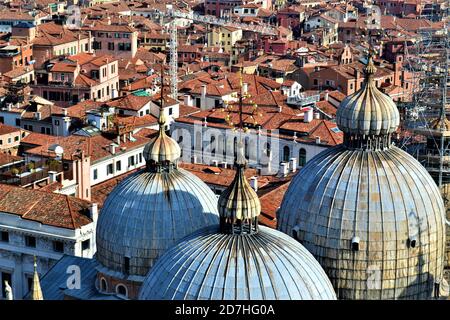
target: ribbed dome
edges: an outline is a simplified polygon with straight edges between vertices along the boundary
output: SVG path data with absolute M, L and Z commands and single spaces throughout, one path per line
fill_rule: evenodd
M 356 135 L 377 136 L 382 134 L 386 135 L 395 132 L 399 124 L 399 113 L 393 100 L 387 95 L 376 88 L 373 76 L 377 71 L 370 56 L 369 61 L 365 69 L 366 79 L 360 90 L 345 98 L 341 103 L 337 111 L 336 118 L 336 122 L 338 126 L 343 132 Z
M 445 240 L 445 229 L 444 220 L 445 208 L 438 188 L 424 167 L 407 153 L 396 147 L 377 152 L 347 149 L 342 145 L 323 152 L 313 158 L 307 164 L 293 179 L 283 199 L 278 216 L 278 229 L 298 239 L 316 258 L 328 274 L 340 298 L 349 299 L 423 299 L 432 297 L 434 282 L 442 278 Z M 371 286 L 370 279 L 374 279 L 376 275 L 380 281 Z M 359 249 L 352 248 L 352 242 L 359 242 Z M 415 247 L 411 247 L 412 240 L 416 240 Z
M 328 275 L 337 293 L 338 298 L 347 299 L 424 299 L 433 297 L 435 283 L 442 281 L 445 243 L 445 209 L 439 189 L 424 167 L 409 154 L 391 144 L 391 135 L 398 122 L 398 113 L 392 100 L 388 104 L 387 96 L 376 93 L 370 76 L 375 70 L 371 57 L 366 70 L 367 76 L 362 96 L 370 96 L 370 102 L 350 103 L 359 100 L 360 92 L 342 102 L 340 118 L 341 124 L 347 111 L 355 110 L 345 121 L 343 144 L 322 152 L 310 160 L 293 179 L 283 199 L 277 218 L 277 228 L 299 240 L 317 259 Z M 366 129 L 375 136 L 363 136 Z M 374 104 L 384 111 L 374 111 Z
M 145 146 L 143 153 L 144 158 L 148 161 L 154 161 L 160 163 L 165 161 L 174 162 L 181 157 L 181 149 L 177 142 L 166 134 L 164 130 L 165 118 L 161 109 L 160 116 L 158 122 L 160 126 L 158 136 Z
M 194 175 L 182 169 L 176 168 L 168 171 L 154 172 L 142 170 L 122 181 L 108 196 L 101 211 L 97 226 L 97 259 L 104 266 L 112 271 L 124 272 L 124 257 L 130 257 L 130 267 L 129 274 L 145 276 L 156 259 L 168 248 L 185 236 L 199 229 L 219 222 L 216 196 L 207 185 Z
M 220 233 L 218 227 L 209 227 L 187 237 L 175 246 L 168 250 L 157 262 L 146 278 L 141 288 L 139 299 L 144 300 L 165 299 L 186 300 L 229 300 L 240 299 L 245 300 L 330 299 L 336 299 L 333 288 L 324 271 L 311 254 L 297 242 L 283 233 L 264 227 L 260 227 L 259 233 L 235 235 Z

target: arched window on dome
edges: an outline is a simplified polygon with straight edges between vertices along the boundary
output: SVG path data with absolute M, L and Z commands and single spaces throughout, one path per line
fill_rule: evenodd
M 289 146 L 284 146 L 283 149 L 283 161 L 285 162 L 289 162 L 290 154 L 290 150 Z
M 236 161 L 237 157 L 237 137 L 234 137 L 233 148 L 234 158 Z
M 306 150 L 304 148 L 300 148 L 299 151 L 298 161 L 299 167 L 303 167 L 306 163 Z
M 118 284 L 116 287 L 116 294 L 126 297 L 128 296 L 127 287 L 122 284 Z
M 100 289 L 102 292 L 106 292 L 108 291 L 108 287 L 106 279 L 102 277 L 100 281 Z

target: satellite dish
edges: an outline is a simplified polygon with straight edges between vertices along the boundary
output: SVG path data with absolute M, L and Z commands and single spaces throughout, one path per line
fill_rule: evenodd
M 61 147 L 61 146 L 57 144 L 55 144 L 51 145 L 48 149 L 48 151 L 53 152 L 59 157 L 63 154 L 64 150 L 63 151 L 63 147 Z

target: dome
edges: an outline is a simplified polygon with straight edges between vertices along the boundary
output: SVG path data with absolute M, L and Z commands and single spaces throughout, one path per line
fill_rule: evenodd
M 141 287 L 139 298 L 144 300 L 159 299 L 213 300 L 256 299 L 335 299 L 335 292 L 329 280 L 321 267 L 308 251 L 303 248 L 301 244 L 281 232 L 257 225 L 260 212 L 260 204 L 259 199 L 244 177 L 246 163 L 243 153 L 241 140 L 238 158 L 235 163 L 236 173 L 234 181 L 222 194 L 219 201 L 220 225 L 208 227 L 188 236 L 166 252 L 149 272 Z
M 438 188 L 426 170 L 410 155 L 395 147 L 378 152 L 350 151 L 342 145 L 323 152 L 308 162 L 291 183 L 283 199 L 278 216 L 278 229 L 298 239 L 315 257 L 326 271 L 338 293 L 338 298 L 351 299 L 379 299 L 408 298 L 421 299 L 431 297 L 435 280 L 441 278 L 443 269 L 445 228 L 444 223 L 444 207 Z M 368 287 L 371 268 L 382 277 L 382 286 Z M 352 242 L 360 248 L 354 250 Z M 415 239 L 415 247 L 410 246 Z
M 122 181 L 110 194 L 106 200 L 99 217 L 97 228 L 97 260 L 108 269 L 120 272 L 124 271 L 124 257 L 130 257 L 130 267 L 129 274 L 145 276 L 149 269 L 157 258 L 168 248 L 185 236 L 201 228 L 218 223 L 217 204 L 217 198 L 208 186 L 196 176 L 180 168 L 169 172 L 156 172 L 140 171 Z
M 217 224 L 219 220 L 217 210 L 217 197 L 209 187 L 196 176 L 178 167 L 176 163 L 180 149 L 174 140 L 167 136 L 163 129 L 165 120 L 161 109 L 159 121 L 160 127 L 158 137 L 146 146 L 146 168 L 135 173 L 125 179 L 113 189 L 106 199 L 97 224 L 96 239 L 97 250 L 96 258 L 102 266 L 99 271 L 112 277 L 123 278 L 133 275 L 132 281 L 140 282 L 162 253 L 182 238 L 198 229 Z
M 377 89 L 372 78 L 376 71 L 372 58 L 369 56 L 369 62 L 365 69 L 367 81 L 364 82 L 361 89 L 344 99 L 337 110 L 336 118 L 336 122 L 339 128 L 345 133 L 365 135 L 370 136 L 372 135 L 377 136 L 381 134 L 389 134 L 395 132 L 399 124 L 399 112 L 393 100 L 387 95 Z
M 138 299 L 147 300 L 165 300 L 169 299 L 180 300 L 251 300 L 255 299 L 260 300 L 305 300 L 318 299 L 325 300 L 336 299 L 334 290 L 324 271 L 311 254 L 299 243 L 281 232 L 262 226 L 257 234 L 233 235 L 220 233 L 218 226 L 203 229 L 187 237 L 175 246 L 170 249 L 160 258 L 144 281 Z
M 153 161 L 157 162 L 168 161 L 173 162 L 181 157 L 181 149 L 177 142 L 173 139 L 165 134 L 164 129 L 165 118 L 161 110 L 160 117 L 158 121 L 160 125 L 159 133 L 157 137 L 153 139 L 150 143 L 145 146 L 143 153 L 144 158 L 148 161 Z
M 391 144 L 391 134 L 396 122 L 392 120 L 392 112 L 387 109 L 382 112 L 366 112 L 374 105 L 386 105 L 384 95 L 375 95 L 377 99 L 368 103 L 360 101 L 362 115 L 371 115 L 370 122 L 380 124 L 374 127 L 368 126 L 370 133 L 376 127 L 379 136 L 367 136 L 357 116 L 345 127 L 343 144 L 324 151 L 311 159 L 293 179 L 284 197 L 277 216 L 277 228 L 300 241 L 317 259 L 329 277 L 340 299 L 424 299 L 433 297 L 435 285 L 442 280 L 445 242 L 445 210 L 439 189 L 425 168 L 409 154 Z M 374 80 L 366 76 L 366 85 L 353 96 L 371 96 L 367 91 L 368 83 Z M 348 108 L 350 99 L 342 101 L 342 108 Z M 374 72 L 371 68 L 369 59 L 369 72 Z

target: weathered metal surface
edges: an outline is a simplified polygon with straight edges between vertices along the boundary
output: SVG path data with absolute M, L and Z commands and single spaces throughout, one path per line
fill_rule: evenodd
M 140 299 L 144 300 L 163 299 L 188 300 L 229 300 L 240 299 L 244 300 L 257 299 L 267 300 L 276 299 L 336 299 L 334 290 L 324 271 L 311 254 L 295 240 L 280 232 L 266 227 L 260 227 L 259 233 L 233 235 L 219 232 L 219 226 L 203 229 L 187 237 L 166 252 L 157 262 L 148 275 L 141 288 Z
M 337 292 L 338 298 L 349 299 L 426 299 L 434 296 L 435 284 L 442 282 L 445 250 L 445 209 L 439 189 L 424 167 L 410 155 L 390 143 L 390 136 L 398 126 L 398 111 L 392 99 L 378 90 L 374 85 L 373 75 L 376 69 L 371 58 L 368 59 L 365 82 L 360 90 L 343 101 L 338 109 L 337 124 L 344 133 L 344 144 L 325 151 L 310 160 L 291 183 L 284 197 L 278 216 L 278 229 L 298 239 L 317 259 L 327 273 Z
M 145 276 L 154 262 L 163 252 L 185 236 L 199 229 L 219 222 L 217 210 L 217 198 L 208 186 L 194 175 L 182 169 L 173 168 L 173 170 L 156 172 L 140 171 L 121 182 L 111 193 L 106 200 L 98 221 L 97 230 L 97 258 L 100 263 L 107 268 L 121 273 L 125 272 L 125 257 L 129 257 L 129 275 L 136 275 Z
M 435 183 L 426 171 L 415 159 L 405 152 L 395 147 L 382 151 L 372 152 L 347 150 L 344 146 L 339 146 L 321 153 L 311 160 L 293 180 L 282 202 L 278 218 L 278 229 L 290 235 L 297 233 L 297 238 L 318 260 L 325 269 L 338 293 L 338 298 L 357 299 L 428 298 L 432 295 L 434 282 L 442 278 L 445 240 L 444 215 L 445 211 L 440 193 Z M 359 251 L 352 251 L 351 240 L 355 236 L 360 238 Z M 417 244 L 415 248 L 408 247 L 408 239 L 417 236 Z M 370 289 L 372 276 L 380 277 L 373 284 L 375 289 Z

